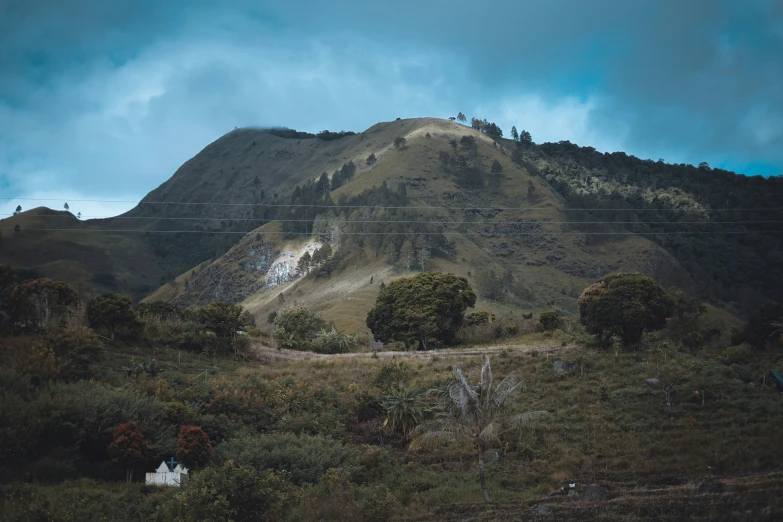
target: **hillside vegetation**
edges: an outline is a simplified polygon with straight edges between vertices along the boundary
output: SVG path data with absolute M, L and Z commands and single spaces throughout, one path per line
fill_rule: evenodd
M 280 294 L 308 304 L 335 318 L 347 317 L 344 327 L 362 331 L 349 319 L 368 310 L 380 282 L 425 269 L 448 270 L 468 278 L 479 294 L 480 303 L 500 313 L 548 307 L 575 314 L 574 298 L 588 283 L 612 271 L 641 271 L 665 286 L 677 286 L 735 314 L 746 315 L 767 298 L 780 299 L 781 235 L 776 233 L 783 184 L 777 179 L 750 178 L 718 170 L 642 160 L 621 153 L 603 154 L 565 142 L 539 145 L 490 136 L 478 121 L 473 127 L 431 117 L 380 123 L 360 133 L 307 134 L 289 130 L 237 129 L 210 144 L 125 216 L 99 221 L 77 221 L 66 213 L 41 210 L 28 211 L 0 222 L 0 262 L 69 281 L 87 298 L 108 291 L 120 291 L 138 299 L 151 296 L 185 304 L 220 299 L 244 303 L 260 320 L 275 309 Z M 304 279 L 295 278 L 299 256 L 323 243 L 330 244 L 334 258 Z M 282 261 L 281 256 L 293 257 L 293 268 Z M 36 229 L 69 228 L 79 232 Z

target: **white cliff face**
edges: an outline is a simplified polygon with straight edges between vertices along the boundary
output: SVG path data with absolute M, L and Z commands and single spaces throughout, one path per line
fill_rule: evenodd
M 322 243 L 313 241 L 307 243 L 300 248 L 295 250 L 285 250 L 273 261 L 267 272 L 264 287 L 270 289 L 285 284 L 297 278 L 296 269 L 299 260 L 304 253 L 309 252 L 311 256 L 315 250 L 321 247 Z

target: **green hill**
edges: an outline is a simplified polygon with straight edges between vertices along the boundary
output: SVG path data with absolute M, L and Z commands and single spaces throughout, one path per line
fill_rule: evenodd
M 431 117 L 380 123 L 358 134 L 327 140 L 300 133 L 240 128 L 211 143 L 127 214 L 107 220 L 82 222 L 53 211 L 35 210 L 1 221 L 0 262 L 63 279 L 80 287 L 86 296 L 110 290 L 189 304 L 217 299 L 243 302 L 260 317 L 279 307 L 279 295 L 310 304 L 354 329 L 362 329 L 360 318 L 371 303 L 379 282 L 407 274 L 409 270 L 442 269 L 464 274 L 480 290 L 483 305 L 502 313 L 550 306 L 574 313 L 575 298 L 587 284 L 611 271 L 630 270 L 648 273 L 665 286 L 676 285 L 731 312 L 743 314 L 767 298 L 781 297 L 781 235 L 776 233 L 781 212 L 775 207 L 783 192 L 780 179 L 750 178 L 723 171 L 642 160 L 621 153 L 603 154 L 565 142 L 538 145 L 493 138 L 457 123 Z M 336 254 L 326 269 L 305 279 L 291 278 L 299 255 L 325 241 L 331 242 Z M 349 177 L 328 181 L 352 163 Z M 33 230 L 53 226 L 79 231 Z M 395 138 L 405 138 L 404 146 L 395 148 Z M 326 186 L 317 180 L 326 172 Z M 417 258 L 424 251 L 425 265 Z

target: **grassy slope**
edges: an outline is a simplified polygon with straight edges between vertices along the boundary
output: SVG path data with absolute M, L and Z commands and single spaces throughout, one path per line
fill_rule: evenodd
M 79 291 L 83 298 L 88 298 L 100 293 L 121 291 L 130 292 L 134 289 L 145 288 L 151 289 L 159 286 L 159 279 L 166 273 L 159 260 L 140 239 L 140 234 L 96 232 L 107 228 L 103 220 L 80 221 L 68 212 L 37 208 L 0 221 L 0 231 L 2 235 L 0 250 L 0 264 L 8 264 L 15 268 L 35 269 L 44 276 L 66 281 Z M 46 231 L 26 230 L 39 228 L 75 229 L 78 231 Z M 16 225 L 22 227 L 19 233 L 13 232 Z
M 427 450 L 409 452 L 397 437 L 382 434 L 380 417 L 367 426 L 353 426 L 345 442 L 379 444 L 394 454 L 397 471 L 393 491 L 402 519 L 429 520 L 514 520 L 542 503 L 551 507 L 558 519 L 648 520 L 677 518 L 684 513 L 705 521 L 737 510 L 754 520 L 766 514 L 783 514 L 783 476 L 769 472 L 780 465 L 778 430 L 783 414 L 779 406 L 781 392 L 738 382 L 714 352 L 622 353 L 598 352 L 581 348 L 545 349 L 531 337 L 521 337 L 517 345 L 493 356 L 493 371 L 498 378 L 512 373 L 525 384 L 511 411 L 548 410 L 553 414 L 547 421 L 522 430 L 500 449 L 504 456 L 488 468 L 488 481 L 495 505 L 483 505 L 469 446 L 450 444 Z M 281 382 L 287 378 L 334 387 L 347 397 L 358 390 L 379 393 L 372 383 L 385 358 L 330 358 L 266 361 L 261 365 L 235 362 L 161 348 L 119 347 L 108 353 L 99 375 L 116 386 L 131 385 L 119 369 L 133 361 L 154 357 L 165 371 L 163 378 L 177 391 L 198 387 L 207 369 L 209 377 L 246 382 L 256 378 Z M 444 350 L 425 358 L 410 359 L 407 382 L 425 389 L 450 374 L 453 364 L 470 370 L 482 361 L 483 346 L 458 356 Z M 671 408 L 666 406 L 662 393 L 645 387 L 643 379 L 654 376 L 658 366 L 675 369 L 684 382 L 676 388 Z M 589 483 L 597 482 L 608 490 L 609 502 L 597 504 L 583 503 L 568 497 L 548 496 L 573 481 L 581 493 Z M 751 367 L 759 374 L 781 364 L 779 354 L 762 352 L 755 354 Z M 557 375 L 551 365 L 558 357 L 581 362 L 580 370 L 570 375 Z M 721 495 L 697 490 L 704 481 L 719 481 L 726 489 Z M 95 495 L 109 484 L 91 483 L 84 486 Z M 54 494 L 73 486 L 66 485 L 43 488 Z M 561 338 L 557 334 L 542 341 L 551 346 Z M 156 495 L 151 489 L 140 495 Z
M 477 305 L 501 314 L 554 306 L 567 313 L 575 313 L 575 298 L 595 277 L 613 270 L 642 271 L 656 276 L 666 285 L 675 284 L 687 276 L 665 252 L 643 237 L 622 237 L 595 245 L 586 245 L 583 236 L 545 236 L 538 238 L 516 234 L 510 229 L 503 235 L 495 226 L 480 224 L 485 220 L 566 221 L 566 216 L 557 209 L 565 202 L 547 183 L 513 164 L 510 159 L 511 143 L 504 139 L 495 147 L 491 138 L 460 124 L 432 118 L 424 118 L 377 124 L 359 135 L 346 139 L 346 147 L 338 161 L 352 160 L 358 167 L 354 179 L 331 194 L 334 201 L 343 194 L 350 196 L 385 182 L 392 187 L 403 181 L 407 184 L 412 207 L 439 207 L 405 212 L 415 218 L 474 222 L 449 229 L 449 239 L 456 241 L 458 253 L 455 259 L 433 258 L 431 269 L 449 271 L 468 277 L 475 287 L 480 273 L 512 271 L 515 280 L 524 288 L 523 294 L 499 304 L 482 300 Z M 363 319 L 374 302 L 380 281 L 410 275 L 396 268 L 391 268 L 371 255 L 366 260 L 326 279 L 296 281 L 283 287 L 257 293 L 246 298 L 244 303 L 263 325 L 268 313 L 281 307 L 277 297 L 282 290 L 287 302 L 303 302 L 322 312 L 341 327 L 357 333 L 367 333 Z M 495 159 L 504 167 L 498 188 L 464 189 L 456 185 L 453 174 L 445 172 L 438 159 L 439 151 L 454 152 L 448 141 L 453 138 L 458 140 L 465 135 L 474 136 L 478 144 L 476 153 L 487 170 Z M 262 279 L 264 275 L 248 275 L 238 265 L 244 257 L 230 253 L 213 263 L 224 273 L 250 284 Z M 474 214 L 451 207 L 512 207 L 521 209 Z M 589 278 L 562 270 L 563 262 L 588 268 Z M 392 148 L 395 136 L 404 136 L 408 142 L 404 151 Z M 542 227 L 547 232 L 563 232 L 562 224 L 553 223 Z M 150 298 L 171 297 L 173 288 L 153 294 Z M 369 153 L 375 154 L 378 162 L 371 168 L 365 164 Z M 533 200 L 528 198 L 528 182 L 534 183 L 536 195 Z M 294 245 L 269 236 L 281 249 Z M 550 261 L 548 257 L 559 257 L 564 261 Z M 269 229 L 268 225 L 248 235 Z M 240 242 L 234 249 L 245 248 Z

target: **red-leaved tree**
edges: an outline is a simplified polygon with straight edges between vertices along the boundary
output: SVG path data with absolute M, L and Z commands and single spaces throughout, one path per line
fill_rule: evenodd
M 109 453 L 115 461 L 123 465 L 126 469 L 126 482 L 131 483 L 133 475 L 133 466 L 146 460 L 145 453 L 147 445 L 143 435 L 137 423 L 132 419 L 115 427 L 113 434 L 113 439 L 108 448 Z
M 188 466 L 196 469 L 207 461 L 212 451 L 212 446 L 209 437 L 199 426 L 187 425 L 180 426 L 179 436 L 177 442 L 177 458 L 182 462 Z

